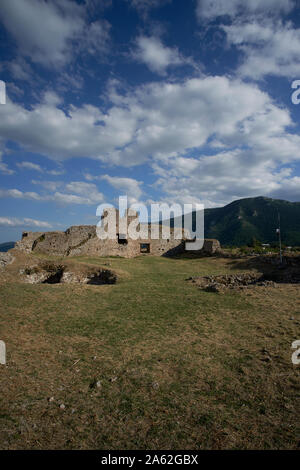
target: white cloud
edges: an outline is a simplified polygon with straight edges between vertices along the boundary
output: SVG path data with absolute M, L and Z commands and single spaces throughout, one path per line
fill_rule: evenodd
M 126 195 L 129 197 L 134 198 L 138 201 L 143 192 L 141 188 L 142 182 L 132 178 L 120 177 L 105 175 L 104 175 L 100 178 L 105 180 L 116 189 L 117 189 L 122 192 L 122 195 Z
M 92 184 L 84 182 L 72 182 L 67 184 L 47 181 L 41 182 L 33 180 L 33 184 L 40 184 L 48 191 L 52 191 L 52 194 L 47 193 L 41 194 L 34 192 L 23 192 L 17 189 L 0 189 L 0 198 L 7 198 L 22 199 L 34 201 L 54 202 L 60 204 L 70 204 L 91 205 L 101 203 L 104 199 L 103 194 L 99 192 L 95 184 Z M 61 186 L 64 192 L 56 191 Z
M 55 176 L 63 175 L 65 172 L 66 171 L 62 169 L 60 170 L 49 170 L 46 172 L 50 175 Z
M 178 66 L 187 63 L 184 59 L 180 54 L 177 48 L 171 48 L 164 46 L 159 38 L 155 37 L 149 37 L 141 36 L 137 38 L 137 49 L 133 52 L 132 57 L 142 63 L 146 64 L 151 71 L 157 73 L 161 75 L 165 75 L 168 67 L 173 66 Z
M 35 185 L 39 185 L 43 187 L 45 189 L 53 192 L 62 187 L 63 185 L 64 187 L 64 182 L 60 181 L 55 181 L 37 180 L 31 180 L 31 183 Z
M 15 173 L 14 170 L 10 169 L 7 164 L 4 163 L 0 161 L 0 172 L 1 172 L 7 175 L 11 175 Z
M 205 77 L 200 79 L 191 79 L 181 83 L 154 83 L 137 89 L 132 93 L 121 95 L 111 90 L 110 99 L 116 103 L 104 114 L 97 108 L 88 104 L 78 108 L 71 106 L 67 114 L 58 107 L 58 99 L 48 99 L 29 110 L 8 101 L 5 107 L 0 107 L 0 136 L 4 139 L 13 140 L 27 150 L 57 159 L 76 157 L 87 157 L 99 159 L 106 162 L 128 166 L 144 162 L 152 158 L 164 158 L 173 154 L 184 153 L 190 149 L 204 145 L 213 134 L 221 138 L 237 131 L 244 120 L 253 120 L 259 112 L 267 117 L 277 109 L 277 119 L 289 119 L 287 110 L 276 108 L 270 108 L 270 98 L 253 85 L 245 84 L 238 80 L 230 80 L 225 77 Z
M 38 194 L 35 192 L 23 192 L 17 189 L 0 189 L 0 198 L 4 198 L 9 197 L 7 198 L 22 199 L 34 200 L 36 201 L 43 200 L 43 197 Z
M 22 161 L 24 162 L 17 163 L 17 166 L 22 169 L 26 169 L 41 172 L 43 172 L 43 170 L 41 166 L 37 164 L 30 162 L 26 161 Z
M 258 145 L 270 148 L 270 142 L 276 143 L 274 158 L 287 159 L 286 148 L 294 147 L 296 136 L 289 134 L 286 128 L 292 124 L 288 110 L 276 106 L 267 94 L 259 90 L 257 86 L 222 77 L 206 77 L 199 79 L 191 79 L 181 83 L 152 83 L 124 96 L 112 90 L 109 98 L 116 103 L 104 115 L 98 108 L 88 105 L 79 108 L 71 107 L 67 114 L 57 107 L 57 98 L 49 98 L 29 111 L 9 101 L 5 107 L 0 107 L 0 134 L 3 139 L 13 140 L 28 150 L 54 158 L 86 157 L 97 158 L 105 162 L 128 166 L 155 159 L 168 158 L 177 155 L 183 155 L 191 149 L 201 147 L 213 138 L 215 145 Z M 298 149 L 293 157 L 298 159 Z
M 11 175 L 15 173 L 15 171 L 9 168 L 7 164 L 3 162 L 2 161 L 2 151 L 0 151 L 0 172 L 7 175 Z
M 98 176 L 93 175 L 87 172 L 86 171 L 83 175 L 86 180 L 89 181 L 93 181 L 101 178 Z
M 6 82 L 6 93 L 10 95 L 10 96 L 13 95 L 19 97 L 23 96 L 24 94 L 24 90 L 19 87 L 12 82 Z
M 48 228 L 52 228 L 54 226 L 53 225 L 47 222 L 33 219 L 29 218 L 25 218 L 21 219 L 12 217 L 0 217 L 0 226 L 15 227 L 26 227 L 24 226 L 33 227 Z
M 213 155 L 190 159 L 180 157 L 169 160 L 168 166 L 156 164 L 154 168 L 158 176 L 156 186 L 162 190 L 168 201 L 182 203 L 195 202 L 204 203 L 207 208 L 226 204 L 235 199 L 260 195 L 276 197 L 280 194 L 288 194 L 291 199 L 299 197 L 300 193 L 295 184 L 291 186 L 292 182 L 296 183 L 295 178 L 291 176 L 292 170 L 288 167 L 277 171 L 276 163 L 259 158 L 251 151 L 234 150 L 217 153 Z
M 85 6 L 69 0 L 52 0 L 51 2 L 43 0 L 0 0 L 0 18 L 7 30 L 14 38 L 18 46 L 19 54 L 47 67 L 60 67 L 71 61 L 75 45 L 77 50 L 85 49 L 93 53 L 103 51 L 106 47 L 109 36 L 109 23 L 99 20 L 88 25 Z M 15 76 L 26 78 L 27 72 L 16 63 L 11 65 Z
M 84 44 L 85 52 L 90 54 L 103 53 L 105 52 L 110 38 L 110 31 L 111 25 L 107 21 L 103 20 L 99 20 L 91 23 L 88 27 L 86 32 Z
M 51 100 L 48 93 L 47 99 L 35 106 L 32 110 L 28 110 L 8 100 L 6 106 L 0 107 L 0 134 L 5 139 L 11 139 L 19 143 L 25 148 L 33 152 L 42 154 L 57 159 L 80 156 L 86 156 L 105 159 L 105 155 L 116 147 L 121 147 L 129 143 L 133 135 L 136 123 L 136 117 L 121 107 L 112 107 L 108 114 L 104 114 L 94 106 L 85 105 L 80 108 L 71 105 L 67 114 L 57 107 L 60 99 L 53 94 Z
M 28 81 L 32 80 L 33 76 L 33 72 L 31 67 L 22 57 L 18 57 L 13 60 L 7 63 L 6 65 L 13 78 L 17 80 Z
M 198 18 L 209 20 L 226 15 L 230 17 L 232 23 L 219 26 L 226 32 L 228 43 L 236 47 L 242 54 L 242 62 L 238 69 L 238 75 L 245 77 L 249 77 L 256 80 L 260 79 L 267 75 L 285 76 L 291 79 L 300 73 L 300 29 L 294 27 L 291 21 L 283 21 L 284 14 L 290 13 L 296 5 L 295 0 L 250 0 L 246 2 L 239 0 L 224 1 L 220 0 L 198 0 L 197 9 Z
M 295 6 L 295 0 L 225 0 L 198 0 L 196 12 L 199 19 L 212 20 L 215 18 L 226 15 L 231 17 L 242 16 L 248 17 L 253 14 L 257 15 L 261 14 L 276 15 L 282 13 L 289 13 Z
M 260 173 L 270 185 L 265 191 L 275 191 L 275 186 L 280 187 L 283 176 L 278 170 L 281 165 L 289 165 L 300 160 L 300 136 L 290 130 L 293 123 L 288 109 L 276 105 L 267 93 L 260 90 L 256 85 L 236 79 L 209 76 L 200 78 L 188 79 L 180 83 L 161 82 L 148 84 L 122 95 L 113 85 L 108 92 L 112 105 L 105 113 L 93 106 L 71 107 L 64 113 L 58 106 L 58 100 L 53 96 L 29 111 L 9 101 L 5 107 L 0 108 L 0 134 L 2 138 L 12 140 L 28 150 L 54 158 L 87 157 L 99 159 L 105 163 L 129 166 L 146 162 L 159 170 L 159 178 L 163 169 L 168 174 L 169 165 L 172 172 L 174 161 L 180 170 L 180 175 L 174 175 L 174 191 L 179 197 L 181 184 L 185 182 L 184 197 L 195 197 L 196 189 L 190 194 L 193 185 L 187 179 L 191 173 L 208 184 L 208 176 L 214 184 L 219 171 L 232 173 L 232 179 L 225 175 L 216 192 L 205 195 L 208 201 L 225 201 L 230 192 L 236 196 L 263 190 L 264 186 L 260 186 Z M 69 183 L 68 190 L 64 185 L 51 195 L 51 200 L 82 204 L 96 203 L 102 197 L 95 185 L 88 187 L 84 185 Z M 161 185 L 166 193 L 172 189 L 172 180 L 166 176 L 167 185 Z M 254 180 L 242 178 L 237 169 L 242 169 L 244 175 L 255 175 Z M 197 197 L 202 197 L 203 187 L 199 184 Z M 87 174 L 86 181 L 93 181 L 93 177 Z M 284 177 L 286 181 L 292 178 L 291 174 Z M 205 156 L 208 148 L 212 157 Z M 116 178 L 109 183 L 119 184 Z
M 143 181 L 139 181 L 133 178 L 121 177 L 106 175 L 102 175 L 96 176 L 89 173 L 84 173 L 84 176 L 87 181 L 106 180 L 111 186 L 119 191 L 119 196 L 127 195 L 129 205 L 140 202 L 140 199 L 144 192 L 141 187 L 143 185 Z
M 52 196 L 47 198 L 46 200 L 48 200 L 56 202 L 60 204 L 71 204 L 88 205 L 93 204 L 89 197 L 82 197 L 77 195 L 58 192 L 57 192 Z M 100 202 L 102 201 L 97 201 Z
M 273 75 L 290 77 L 292 78 L 300 74 L 300 29 L 295 29 L 290 22 L 284 24 L 281 22 L 261 22 L 253 21 L 250 23 L 243 23 L 237 22 L 227 26 L 222 26 L 227 35 L 227 39 L 230 44 L 236 46 L 243 53 L 244 57 L 243 61 L 238 70 L 238 74 L 258 80 L 266 75 Z
M 77 194 L 78 195 L 87 197 L 91 204 L 92 203 L 97 203 L 102 202 L 104 198 L 103 194 L 99 192 L 96 185 L 92 183 L 88 183 L 79 181 L 75 182 L 67 183 L 65 188 L 68 192 Z
M 43 0 L 2 0 L 0 4 L 0 17 L 8 31 L 12 34 L 16 41 L 21 52 L 25 55 L 30 57 L 33 61 L 41 63 L 48 66 L 53 64 L 58 65 L 64 64 L 70 55 L 69 42 L 82 30 L 84 23 L 82 17 L 83 9 L 76 3 L 66 0 L 47 2 Z

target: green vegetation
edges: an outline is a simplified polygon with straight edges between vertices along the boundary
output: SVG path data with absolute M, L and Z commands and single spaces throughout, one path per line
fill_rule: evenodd
M 300 203 L 281 200 L 277 200 L 263 197 L 257 197 L 238 200 L 233 202 L 225 207 L 205 210 L 205 236 L 208 238 L 216 238 L 220 241 L 222 245 L 240 246 L 249 244 L 254 237 L 264 243 L 277 242 L 276 228 L 278 228 L 278 212 L 280 213 L 281 221 L 282 242 L 286 245 L 300 245 Z
M 299 286 L 283 285 L 276 288 L 257 287 L 246 291 L 230 291 L 223 295 L 201 291 L 185 279 L 191 276 L 239 272 L 239 260 L 215 258 L 173 259 L 146 256 L 133 259 L 103 259 L 73 258 L 75 264 L 108 265 L 120 275 L 117 285 L 92 286 L 72 285 L 30 285 L 5 281 L 0 282 L 0 337 L 6 342 L 8 366 L 1 368 L 0 383 L 0 447 L 7 449 L 60 449 L 100 448 L 105 449 L 186 449 L 297 448 L 297 419 L 296 396 L 299 383 L 299 369 L 291 363 L 291 343 L 299 337 Z

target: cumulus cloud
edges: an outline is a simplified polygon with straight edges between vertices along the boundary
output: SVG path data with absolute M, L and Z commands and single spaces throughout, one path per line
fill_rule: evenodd
M 92 183 L 88 183 L 80 181 L 75 182 L 67 183 L 65 188 L 67 192 L 74 193 L 81 196 L 87 198 L 90 204 L 102 202 L 103 200 L 103 194 L 99 192 L 97 187 L 96 185 Z
M 33 184 L 39 184 L 49 191 L 41 194 L 36 192 L 24 192 L 17 189 L 0 189 L 0 198 L 7 198 L 22 199 L 34 201 L 39 201 L 54 202 L 60 204 L 68 204 L 91 205 L 101 203 L 104 199 L 103 194 L 99 192 L 95 184 L 83 182 L 72 182 L 67 184 L 54 182 L 41 182 L 33 180 Z M 61 188 L 63 192 L 56 189 Z M 52 190 L 52 194 L 48 193 Z
M 5 197 L 17 199 L 22 199 L 33 200 L 38 201 L 43 199 L 40 195 L 35 192 L 24 192 L 17 189 L 0 189 L 0 198 L 5 198 Z
M 72 106 L 65 112 L 58 107 L 58 98 L 49 98 L 29 110 L 9 101 L 5 107 L 0 107 L 0 135 L 3 139 L 13 140 L 27 150 L 57 159 L 76 157 L 89 157 L 116 164 L 129 166 L 142 163 L 153 158 L 166 158 L 175 154 L 184 154 L 190 149 L 203 146 L 212 136 L 221 141 L 231 136 L 237 145 L 243 139 L 246 143 L 246 127 L 252 127 L 263 121 L 262 127 L 257 129 L 260 133 L 265 131 L 265 139 L 271 132 L 274 136 L 275 125 L 282 133 L 291 122 L 288 111 L 275 106 L 268 95 L 260 91 L 256 86 L 223 77 L 204 77 L 196 79 L 189 79 L 181 83 L 154 83 L 138 88 L 133 92 L 123 95 L 111 90 L 109 97 L 113 103 L 106 113 L 91 105 L 79 107 Z M 288 140 L 293 138 L 287 132 L 284 137 Z
M 78 49 L 85 48 L 90 52 L 103 51 L 109 38 L 109 24 L 103 20 L 88 24 L 84 5 L 70 0 L 54 0 L 50 2 L 43 0 L 0 0 L 0 19 L 7 30 L 15 39 L 20 55 L 28 57 L 33 61 L 47 67 L 62 66 L 69 62 L 72 58 L 74 41 Z M 12 66 L 16 75 L 25 75 L 17 64 Z
M 231 21 L 219 26 L 226 33 L 228 43 L 238 49 L 242 53 L 241 63 L 237 71 L 240 76 L 247 77 L 258 80 L 268 75 L 284 76 L 289 78 L 297 76 L 300 72 L 299 58 L 300 42 L 300 29 L 294 27 L 292 21 L 284 21 L 284 15 L 290 13 L 296 5 L 295 0 L 250 0 L 246 2 L 239 0 L 224 1 L 220 0 L 198 0 L 197 13 L 199 19 L 212 20 L 227 15 Z
M 7 164 L 4 163 L 0 161 L 0 172 L 7 175 L 11 175 L 15 173 L 14 170 L 10 169 Z
M 48 222 L 33 219 L 29 218 L 25 218 L 21 219 L 12 217 L 0 217 L 0 226 L 15 227 L 34 227 L 47 228 L 51 228 L 54 226 Z
M 0 107 L 0 134 L 5 139 L 11 139 L 19 143 L 25 148 L 33 152 L 42 154 L 57 159 L 80 156 L 105 159 L 105 155 L 116 147 L 122 147 L 130 142 L 136 125 L 136 117 L 121 107 L 112 107 L 107 115 L 94 106 L 86 105 L 79 108 L 71 105 L 67 114 L 58 107 L 60 99 L 53 94 L 48 94 L 47 99 L 30 110 L 8 101 L 5 107 Z
M 108 175 L 104 175 L 100 178 L 104 180 L 105 180 L 116 189 L 120 191 L 124 194 L 130 197 L 131 199 L 134 198 L 138 201 L 143 192 L 140 186 L 144 183 L 141 181 L 137 181 L 136 179 L 123 177 L 118 177 L 114 176 L 114 177 Z
M 177 48 L 171 48 L 164 46 L 160 39 L 156 37 L 152 36 L 153 37 L 139 36 L 136 41 L 137 45 L 137 49 L 133 52 L 132 57 L 138 61 L 145 64 L 152 72 L 157 73 L 161 75 L 165 75 L 168 67 L 173 66 L 178 66 L 183 65 L 188 62 L 180 54 Z
M 226 204 L 235 199 L 254 196 L 261 194 L 276 197 L 281 193 L 289 194 L 289 198 L 296 199 L 300 189 L 292 188 L 289 184 L 295 179 L 291 176 L 292 168 L 277 169 L 276 163 L 271 160 L 265 160 L 260 158 L 251 151 L 246 152 L 239 149 L 231 151 L 226 151 L 207 156 L 201 156 L 194 158 L 177 157 L 169 160 L 167 167 L 162 164 L 155 164 L 154 169 L 158 177 L 155 185 L 161 189 L 170 202 L 193 202 L 204 203 L 207 208 Z
M 246 23 L 237 22 L 227 26 L 222 27 L 227 35 L 227 39 L 230 44 L 235 46 L 242 52 L 244 57 L 242 63 L 238 69 L 238 73 L 243 76 L 255 79 L 259 79 L 267 75 L 273 75 L 291 77 L 299 76 L 300 70 L 299 52 L 300 50 L 300 29 L 295 29 L 291 23 L 273 22 L 267 21 L 261 22 L 253 21 L 250 23 Z
M 15 171 L 9 168 L 7 164 L 3 162 L 2 161 L 2 153 L 0 150 L 0 172 L 7 175 L 11 175 L 15 173 Z
M 37 164 L 30 162 L 26 161 L 22 161 L 24 162 L 17 163 L 17 166 L 21 169 L 26 169 L 41 172 L 43 172 L 43 170 L 41 166 Z
M 38 180 L 33 180 L 35 179 L 31 180 L 31 183 L 35 185 L 38 185 L 45 189 L 53 192 L 64 186 L 64 182 L 62 181 L 56 181 Z
M 146 85 L 124 94 L 112 86 L 109 90 L 109 98 L 112 104 L 105 113 L 93 106 L 71 107 L 63 112 L 56 96 L 50 95 L 41 103 L 29 110 L 9 101 L 5 107 L 0 108 L 0 134 L 3 139 L 15 140 L 22 148 L 54 158 L 87 157 L 98 159 L 105 163 L 128 166 L 147 162 L 155 168 L 159 168 L 158 178 L 163 177 L 161 171 L 173 170 L 173 162 L 181 170 L 180 176 L 174 174 L 174 194 L 179 194 L 180 185 L 185 183 L 184 194 L 186 198 L 195 196 L 190 194 L 193 186 L 187 178 L 209 182 L 213 188 L 219 174 L 221 183 L 215 191 L 215 200 L 221 201 L 226 199 L 227 192 L 242 197 L 245 192 L 252 194 L 254 187 L 256 192 L 275 191 L 275 187 L 253 184 L 252 178 L 242 179 L 236 168 L 242 169 L 243 174 L 256 175 L 255 181 L 269 182 L 266 175 L 270 175 L 270 185 L 281 184 L 283 176 L 277 169 L 283 165 L 287 166 L 300 159 L 300 136 L 290 130 L 293 123 L 288 109 L 275 104 L 267 93 L 262 91 L 255 84 L 218 76 L 211 76 L 184 80 L 179 83 L 158 82 Z M 94 185 L 89 187 L 79 184 L 59 188 L 51 196 L 51 200 L 82 204 L 96 203 L 102 196 Z M 106 181 L 115 185 L 125 184 L 128 179 L 116 180 L 106 174 Z M 169 186 L 163 184 L 162 179 L 160 187 L 169 192 L 173 181 L 166 176 L 165 180 Z M 205 196 L 210 203 L 214 200 L 214 192 Z M 233 177 L 221 179 L 225 169 Z M 202 197 L 203 187 L 198 184 L 198 197 Z M 285 174 L 285 182 L 294 176 Z M 140 187 L 131 181 L 131 189 Z M 89 176 L 86 181 L 93 181 Z M 210 156 L 206 153 L 208 148 Z
M 277 15 L 281 13 L 289 13 L 295 6 L 295 1 L 293 0 L 238 0 L 198 0 L 196 12 L 199 19 L 212 20 L 218 17 L 224 16 L 226 15 L 230 17 L 243 16 L 247 16 L 255 14 L 256 16 L 260 14 Z

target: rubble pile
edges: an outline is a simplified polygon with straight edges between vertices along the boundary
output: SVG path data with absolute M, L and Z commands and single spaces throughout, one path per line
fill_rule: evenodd
M 266 279 L 261 273 L 255 273 L 250 273 L 234 274 L 224 275 L 208 276 L 196 277 L 192 277 L 187 280 L 195 284 L 200 288 L 205 291 L 210 292 L 222 292 L 228 289 L 243 289 L 252 286 L 270 286 L 275 287 L 276 285 L 274 281 Z
M 14 258 L 10 253 L 6 252 L 1 252 L 0 255 L 0 268 L 5 268 L 7 264 L 11 264 L 14 260 Z

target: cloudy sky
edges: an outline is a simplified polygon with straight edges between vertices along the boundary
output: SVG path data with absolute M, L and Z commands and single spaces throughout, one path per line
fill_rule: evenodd
M 19 239 L 22 230 L 64 229 L 71 225 L 96 223 L 96 208 L 99 203 L 116 203 L 117 196 L 127 194 L 130 202 L 199 202 L 208 207 L 221 206 L 235 199 L 260 195 L 300 201 L 300 106 L 291 102 L 293 80 L 300 80 L 300 1 L 292 0 L 0 0 L 0 79 L 6 83 L 6 104 L 0 104 L 0 242 Z

